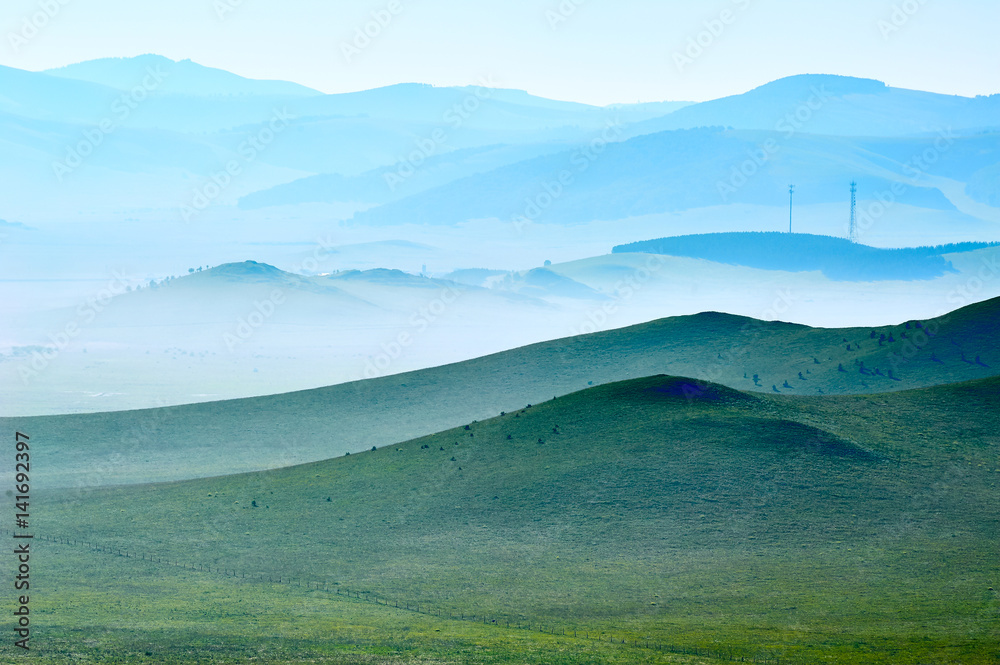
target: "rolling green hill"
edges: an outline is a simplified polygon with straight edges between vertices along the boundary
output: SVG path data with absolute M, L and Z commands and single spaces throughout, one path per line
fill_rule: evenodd
M 0 427 L 32 432 L 47 444 L 38 451 L 37 487 L 69 487 L 164 481 L 267 469 L 323 459 L 406 440 L 595 385 L 662 373 L 689 376 L 739 389 L 807 395 L 882 392 L 977 379 L 1000 374 L 1000 351 L 995 344 L 1000 324 L 1000 298 L 964 308 L 923 325 L 913 322 L 876 329 L 820 329 L 714 313 L 666 319 L 642 325 L 542 343 L 453 365 L 297 393 L 152 410 L 50 417 L 0 419 Z
M 59 561 L 39 594 L 59 640 L 125 616 L 125 626 L 93 636 L 92 648 L 110 654 L 141 647 L 158 654 L 184 634 L 185 652 L 169 651 L 180 663 L 231 652 L 253 638 L 252 625 L 268 637 L 287 612 L 305 618 L 282 647 L 311 654 L 361 620 L 337 588 L 394 605 L 366 615 L 348 644 L 386 660 L 332 660 L 319 662 L 665 662 L 669 654 L 643 651 L 594 654 L 593 641 L 507 631 L 506 623 L 548 626 L 553 631 L 671 644 L 674 650 L 708 649 L 737 657 L 764 654 L 783 663 L 993 664 L 1000 655 L 1000 563 L 1000 509 L 996 503 L 1000 450 L 1000 378 L 895 393 L 816 397 L 755 394 L 681 378 L 658 376 L 600 386 L 405 443 L 292 468 L 166 484 L 43 493 L 35 502 L 37 532 L 230 573 L 198 573 L 144 560 L 114 560 L 74 545 L 58 545 Z M 396 602 L 429 613 L 499 622 L 491 639 L 467 623 L 413 617 L 414 632 L 402 632 Z M 242 575 L 297 581 L 279 593 Z M 201 621 L 224 608 L 209 627 Z

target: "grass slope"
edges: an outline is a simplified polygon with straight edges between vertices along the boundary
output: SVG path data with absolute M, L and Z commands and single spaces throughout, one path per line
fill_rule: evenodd
M 78 493 L 44 492 L 36 506 L 39 533 L 86 540 L 204 566 L 310 581 L 422 606 L 430 611 L 540 623 L 558 628 L 748 654 L 780 655 L 782 662 L 883 664 L 994 663 L 1000 655 L 1000 564 L 1000 509 L 995 501 L 1000 472 L 1000 378 L 897 393 L 808 398 L 747 393 L 687 379 L 660 376 L 601 386 L 403 444 L 293 468 L 177 483 L 100 489 Z M 62 567 L 56 577 L 69 589 L 72 622 L 109 621 L 137 603 L 144 607 L 137 637 L 159 645 L 161 634 L 144 632 L 162 624 L 203 636 L 211 630 L 233 631 L 232 616 L 267 625 L 285 606 L 232 607 L 202 628 L 191 613 L 203 598 L 231 592 L 191 574 L 166 584 L 154 602 L 138 596 L 113 608 L 73 586 L 85 569 Z M 400 617 L 387 608 L 383 617 L 369 615 L 372 648 L 394 648 Z M 519 656 L 526 643 L 504 640 L 500 630 L 495 654 L 462 656 L 460 662 L 536 662 Z M 94 572 L 94 585 L 121 585 L 129 568 Z M 442 645 L 415 637 L 423 655 L 448 656 Z M 331 607 L 332 621 L 351 620 L 347 610 Z M 303 591 L 307 597 L 326 604 L 330 594 Z M 205 621 L 221 610 L 207 605 Z M 265 590 L 248 597 L 261 604 Z M 655 662 L 641 653 L 634 662 Z
M 37 487 L 70 487 L 172 480 L 288 466 L 406 440 L 595 385 L 662 373 L 689 376 L 742 389 L 799 394 L 843 394 L 899 390 L 989 377 L 1000 373 L 1000 350 L 995 343 L 1000 325 L 1000 298 L 973 305 L 917 327 L 916 322 L 876 329 L 820 329 L 714 313 L 666 319 L 638 326 L 547 342 L 453 365 L 297 393 L 152 410 L 50 417 L 0 419 L 0 428 L 26 430 L 47 444 L 38 451 Z
M 131 664 L 164 665 L 259 663 L 267 665 L 441 665 L 459 663 L 509 663 L 550 665 L 703 663 L 702 659 L 594 640 L 565 637 L 442 618 L 299 589 L 282 584 L 264 584 L 175 569 L 114 556 L 96 555 L 76 547 L 46 543 L 31 559 L 45 573 L 32 588 L 32 653 L 16 653 L 9 640 L 0 643 L 0 661 L 63 665 L 67 663 L 111 665 Z

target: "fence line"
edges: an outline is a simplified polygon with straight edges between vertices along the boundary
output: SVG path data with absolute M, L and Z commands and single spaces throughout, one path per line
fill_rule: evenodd
M 174 561 L 154 554 L 133 551 L 70 538 L 35 535 L 33 539 L 73 546 L 85 546 L 91 551 L 168 566 L 190 571 L 219 574 L 231 578 L 286 585 L 326 592 L 341 597 L 449 620 L 475 622 L 500 627 L 622 645 L 668 653 L 710 658 L 722 661 L 749 663 L 756 665 L 794 665 L 800 661 L 777 655 L 760 653 L 750 654 L 732 647 L 703 648 L 670 644 L 648 638 L 639 638 L 600 632 L 592 635 L 590 630 L 559 628 L 521 618 L 491 617 L 485 614 L 467 616 L 463 613 L 456 614 L 426 606 L 422 612 L 419 603 L 395 600 L 367 592 L 353 591 L 335 583 L 332 589 L 329 583 L 297 579 L 282 575 L 251 573 L 232 568 Z M 0 534 L 13 535 L 10 530 L 0 528 Z

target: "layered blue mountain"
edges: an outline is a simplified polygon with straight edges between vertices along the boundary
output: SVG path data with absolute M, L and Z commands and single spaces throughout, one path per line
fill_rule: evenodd
M 946 255 L 973 251 L 991 247 L 1000 247 L 1000 243 L 964 243 L 940 246 L 892 249 L 875 248 L 838 238 L 805 234 L 745 232 L 690 235 L 657 239 L 614 247 L 613 254 L 644 253 L 702 259 L 718 263 L 762 269 L 794 272 L 819 271 L 832 280 L 857 282 L 887 280 L 911 280 L 932 279 L 955 270 Z
M 997 129 L 1000 125 L 1000 95 L 985 97 L 967 98 L 890 87 L 879 81 L 828 75 L 798 75 L 778 80 L 745 93 L 693 105 L 666 116 L 640 123 L 630 131 L 634 134 L 707 126 L 722 126 L 740 129 L 847 136 L 907 136 L 936 133 L 949 130 L 963 133 Z
M 269 81 L 248 79 L 224 70 L 203 66 L 189 60 L 175 61 L 154 53 L 130 58 L 104 58 L 43 71 L 48 75 L 59 78 L 88 82 L 123 91 L 131 91 L 152 73 L 163 80 L 157 83 L 156 89 L 162 93 L 215 97 L 224 96 L 270 95 L 311 97 L 323 95 L 319 91 L 294 83 L 283 81 Z
M 70 170 L 95 181 L 73 193 L 80 209 L 100 205 L 110 215 L 108 192 L 150 188 L 146 207 L 155 208 L 182 200 L 178 193 L 221 171 L 230 161 L 259 170 L 253 182 L 243 178 L 229 193 L 232 198 L 319 173 L 349 177 L 410 162 L 422 167 L 427 160 L 464 149 L 513 146 L 514 152 L 485 161 L 482 171 L 553 150 L 545 145 L 569 146 L 587 140 L 616 117 L 628 123 L 644 120 L 683 104 L 656 104 L 603 108 L 539 98 L 520 91 L 497 89 L 485 80 L 482 86 L 442 88 L 419 84 L 405 84 L 347 94 L 327 95 L 287 82 L 255 81 L 186 61 L 176 62 L 155 55 L 135 58 L 94 61 L 47 72 L 31 72 L 0 66 L 0 141 L 0 171 L 15 192 L 24 192 L 22 207 L 54 202 L 51 187 L 62 184 L 59 164 L 71 164 Z M 192 145 L 205 150 L 203 159 L 179 160 L 163 144 Z M 247 149 L 254 140 L 264 148 Z M 448 179 L 469 174 L 461 169 Z M 431 180 L 425 187 L 448 180 Z
M 610 220 L 728 204 L 787 205 L 787 187 L 791 181 L 797 184 L 799 204 L 844 203 L 850 181 L 859 181 L 859 198 L 873 200 L 892 194 L 893 201 L 935 210 L 953 210 L 954 206 L 930 178 L 943 177 L 964 182 L 1000 162 L 1000 134 L 950 138 L 936 150 L 934 138 L 858 139 L 800 134 L 788 138 L 777 132 L 730 130 L 714 127 L 656 133 L 602 146 L 599 152 L 585 147 L 506 166 L 356 214 L 353 221 L 367 225 L 394 225 L 405 221 L 424 224 L 456 224 L 473 219 L 569 224 L 600 220 Z M 930 149 L 934 162 L 921 158 Z
M 862 201 L 885 199 L 930 211 L 956 212 L 956 195 L 986 206 L 1000 206 L 1000 96 L 965 98 L 891 88 L 877 81 L 831 76 L 794 76 L 736 96 L 698 104 L 664 103 L 598 107 L 546 99 L 492 85 L 447 88 L 408 84 L 331 96 L 291 82 L 254 80 L 194 63 L 150 56 L 98 60 L 40 73 L 0 67 L 0 175 L 9 186 L 8 218 L 23 212 L 60 220 L 83 209 L 110 220 L 130 218 L 139 207 L 155 217 L 172 219 L 232 163 L 240 170 L 209 203 L 227 215 L 277 206 L 340 203 L 356 205 L 355 224 L 378 226 L 417 224 L 449 226 L 480 218 L 504 222 L 574 224 L 736 204 L 783 206 L 789 182 L 797 184 L 800 204 L 844 203 L 847 184 L 857 179 Z

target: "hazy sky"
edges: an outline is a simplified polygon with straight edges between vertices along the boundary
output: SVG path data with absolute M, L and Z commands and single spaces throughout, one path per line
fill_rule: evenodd
M 876 78 L 895 86 L 972 96 L 1000 92 L 1000 2 L 993 0 L 713 0 L 314 0 L 5 0 L 0 15 L 0 64 L 34 71 L 100 57 L 155 53 L 226 69 L 248 77 L 293 80 L 327 92 L 350 91 L 409 81 L 442 85 L 467 84 L 489 76 L 498 86 L 524 89 L 541 96 L 594 103 L 708 99 L 741 92 L 783 76 L 802 73 L 827 73 Z M 355 31 L 373 20 L 372 12 L 383 12 L 384 27 L 371 24 L 371 43 L 354 45 Z M 703 45 L 685 54 L 694 39 Z M 345 44 L 358 49 L 345 56 Z

